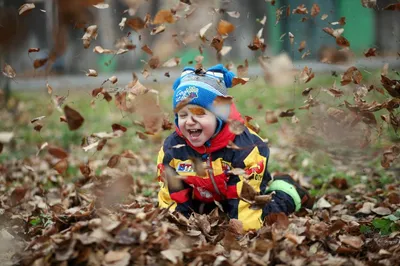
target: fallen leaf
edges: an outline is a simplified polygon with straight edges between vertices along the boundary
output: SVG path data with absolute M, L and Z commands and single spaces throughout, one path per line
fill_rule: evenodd
M 41 117 L 37 117 L 31 120 L 31 121 L 29 122 L 34 123 L 41 120 L 45 118 L 47 116 L 39 116 Z
M 28 50 L 28 54 L 32 53 L 33 52 L 39 52 L 40 50 L 40 48 L 29 48 Z
M 106 266 L 125 266 L 129 265 L 130 259 L 131 259 L 131 255 L 126 248 L 123 250 L 111 250 L 104 256 L 104 260 L 103 265 Z
M 148 62 L 148 64 L 151 69 L 155 69 L 159 67 L 160 65 L 160 60 L 158 56 L 152 56 Z
M 109 160 L 107 164 L 108 167 L 113 168 L 114 168 L 119 164 L 121 156 L 119 155 L 112 155 L 112 156 Z
M 158 26 L 157 27 L 152 29 L 150 33 L 150 35 L 156 35 L 160 33 L 165 31 L 166 27 L 164 24 L 162 24 Z
M 364 52 L 365 57 L 369 57 L 376 56 L 376 48 L 369 48 L 368 51 Z
M 307 42 L 303 40 L 303 42 L 302 40 L 299 46 L 298 51 L 301 52 L 305 49 L 306 43 Z
M 265 119 L 266 123 L 269 124 L 273 124 L 278 122 L 278 117 L 275 112 L 271 110 L 267 110 L 266 112 Z
M 383 216 L 391 214 L 392 212 L 389 208 L 383 207 L 379 207 L 371 209 L 371 211 L 379 215 Z
M 340 37 L 336 37 L 336 44 L 342 47 L 349 47 L 350 45 L 349 41 L 344 37 L 342 36 L 338 36 Z
M 64 108 L 64 113 L 70 130 L 75 130 L 79 128 L 80 128 L 84 121 L 84 119 L 80 114 L 80 113 L 66 105 Z
M 308 14 L 308 11 L 304 4 L 299 5 L 296 9 L 295 9 L 291 12 L 294 14 Z
M 53 88 L 47 83 L 49 82 L 46 82 L 46 86 L 48 94 L 52 94 L 53 90 Z
M 343 235 L 339 235 L 339 239 L 341 242 L 346 244 L 354 248 L 359 249 L 364 245 L 364 243 L 360 237 L 358 236 Z
M 35 4 L 31 3 L 26 3 L 19 7 L 18 11 L 19 13 L 19 15 L 21 15 L 28 12 L 29 11 L 30 11 L 35 8 Z
M 400 11 L 400 3 L 396 3 L 394 4 L 390 4 L 383 8 L 383 10 L 399 11 Z
M 323 197 L 321 197 L 316 203 L 314 207 L 318 209 L 330 208 L 333 206 Z
M 122 21 L 118 24 L 119 26 L 121 31 L 124 29 L 127 18 L 125 17 L 124 17 L 120 20 Z
M 221 50 L 219 52 L 220 55 L 223 56 L 224 56 L 231 51 L 232 47 L 230 46 L 223 46 Z
M 177 57 L 174 57 L 168 60 L 164 63 L 163 63 L 162 67 L 174 67 L 179 65 L 181 61 L 181 58 Z
M 65 159 L 63 159 L 59 161 L 52 167 L 60 174 L 62 174 L 67 170 L 68 166 L 68 161 Z

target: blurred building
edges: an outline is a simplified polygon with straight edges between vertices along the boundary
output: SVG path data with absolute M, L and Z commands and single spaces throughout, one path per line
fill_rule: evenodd
M 161 8 L 168 9 L 177 5 L 180 1 L 140 0 L 105 0 L 111 6 L 106 9 L 98 9 L 92 6 L 101 0 L 32 0 L 28 2 L 36 4 L 36 8 L 22 15 L 18 15 L 18 8 L 26 2 L 22 0 L 0 0 L 0 41 L 1 63 L 7 63 L 13 66 L 20 75 L 36 75 L 47 68 L 48 73 L 80 73 L 90 68 L 103 72 L 139 69 L 143 66 L 142 60 L 150 59 L 140 48 L 145 44 L 152 48 L 154 53 L 162 54 L 163 60 L 173 56 L 185 58 L 184 64 L 194 59 L 199 53 L 198 46 L 203 44 L 205 60 L 216 61 L 215 52 L 207 42 L 203 43 L 198 39 L 187 45 L 181 45 L 171 49 L 170 43 L 174 41 L 173 36 L 183 36 L 188 32 L 195 34 L 205 25 L 212 21 L 214 29 L 220 19 L 225 19 L 235 25 L 235 30 L 225 41 L 225 45 L 232 45 L 232 51 L 223 58 L 225 63 L 230 60 L 240 64 L 246 59 L 253 63 L 262 53 L 258 51 L 252 51 L 247 47 L 260 29 L 264 28 L 262 36 L 267 44 L 265 55 L 270 55 L 287 52 L 293 60 L 302 60 L 302 56 L 309 60 L 318 59 L 322 48 L 329 47 L 338 50 L 335 39 L 323 31 L 323 27 L 344 28 L 343 36 L 350 42 L 350 49 L 357 56 L 363 56 L 363 52 L 372 47 L 376 48 L 379 55 L 396 55 L 400 50 L 400 17 L 397 11 L 382 10 L 389 4 L 398 2 L 387 0 L 378 0 L 376 8 L 366 8 L 362 6 L 363 0 L 276 0 L 273 6 L 270 1 L 261 0 L 243 1 L 239 0 L 225 1 L 206 1 L 186 0 L 180 2 L 193 3 L 199 7 L 189 18 L 183 18 L 174 24 L 168 24 L 166 31 L 157 35 L 149 35 L 151 29 L 145 29 L 138 33 L 126 26 L 122 31 L 118 25 L 123 17 L 137 17 L 144 18 L 148 12 L 152 18 Z M 92 50 L 95 45 L 114 50 L 115 41 L 123 37 L 128 37 L 137 48 L 125 54 L 117 56 L 96 54 Z M 91 25 L 99 25 L 99 36 L 88 49 L 84 49 L 82 42 L 85 27 Z M 50 58 L 52 62 L 51 66 L 46 65 L 36 71 L 33 67 L 33 59 Z M 293 14 L 293 10 L 302 4 L 307 8 L 307 14 Z M 314 17 L 309 14 L 314 3 L 319 5 L 321 11 Z M 240 15 L 239 19 L 228 15 L 227 11 L 238 11 Z M 28 48 L 39 47 L 41 52 L 28 54 Z M 345 17 L 345 25 L 331 25 L 337 23 L 341 17 Z M 305 41 L 305 48 L 300 53 L 299 48 L 301 41 Z M 265 26 L 259 22 L 266 16 Z M 281 10 L 280 18 L 277 18 L 277 10 Z M 294 36 L 291 43 L 289 32 Z

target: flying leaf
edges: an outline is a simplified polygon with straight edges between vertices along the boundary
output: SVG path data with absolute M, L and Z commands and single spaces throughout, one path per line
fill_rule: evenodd
M 12 65 L 4 64 L 3 71 L 2 70 L 3 75 L 7 77 L 12 79 L 16 77 L 16 73 L 14 69 L 10 66 Z
M 290 44 L 293 45 L 294 41 L 294 35 L 290 32 L 288 33 L 289 35 Z
M 109 4 L 105 3 L 100 3 L 93 5 L 95 8 L 100 9 L 105 9 L 109 8 Z
M 31 121 L 29 122 L 34 123 L 41 120 L 47 116 L 39 116 L 41 117 L 37 117 L 31 120 Z
M 298 51 L 301 52 L 305 49 L 306 43 L 306 41 L 305 40 L 301 41 L 301 42 L 299 46 Z
M 263 19 L 259 20 L 259 23 L 263 25 L 265 25 L 266 19 L 267 21 L 267 16 L 264 15 Z
M 233 87 L 239 84 L 243 85 L 247 83 L 249 80 L 249 78 L 238 78 L 236 77 L 232 79 L 232 87 Z
M 223 47 L 224 42 L 223 38 L 219 35 L 218 35 L 214 37 L 211 42 L 210 46 L 215 48 L 217 51 L 221 51 Z
M 49 82 L 46 82 L 46 86 L 48 94 L 52 94 L 53 90 L 53 88 L 47 83 Z
M 170 23 L 174 23 L 175 21 L 175 19 L 171 11 L 172 10 L 159 10 L 155 16 L 153 21 L 152 24 L 157 24 Z
M 223 56 L 224 56 L 230 52 L 232 48 L 231 46 L 223 46 L 221 50 L 219 52 L 220 55 Z
M 118 130 L 122 130 L 120 131 L 126 132 L 127 130 L 127 128 L 119 124 L 112 124 L 112 128 L 113 132 L 117 131 Z
M 114 168 L 119 164 L 121 156 L 119 155 L 112 155 L 112 156 L 109 160 L 107 164 L 108 167 L 113 168 Z
M 239 135 L 243 133 L 246 127 L 243 122 L 236 120 L 228 120 L 229 128 L 232 133 L 236 135 Z
M 175 57 L 174 57 L 170 59 L 165 62 L 162 66 L 165 67 L 174 67 L 179 65 L 181 61 L 181 58 Z
M 148 66 L 149 65 L 151 69 L 155 69 L 159 67 L 160 65 L 160 60 L 158 56 L 152 56 L 148 62 Z
M 328 15 L 327 14 L 323 14 L 321 17 L 321 20 L 324 20 L 328 18 Z
M 222 35 L 228 34 L 235 30 L 235 26 L 229 22 L 224 20 L 220 20 L 220 21 L 217 28 L 218 33 Z
M 341 46 L 342 47 L 349 47 L 350 45 L 349 41 L 344 37 L 342 36 L 340 36 L 336 38 L 336 41 L 337 45 Z
M 48 60 L 48 58 L 44 58 L 42 59 L 38 59 L 34 60 L 34 61 L 33 65 L 35 69 L 39 68 L 46 64 Z
M 28 54 L 32 53 L 33 52 L 39 52 L 40 50 L 40 48 L 29 48 L 28 50 Z
M 230 11 L 226 12 L 229 16 L 235 18 L 239 18 L 240 17 L 240 13 L 237 11 Z
M 384 10 L 399 11 L 400 11 L 400 3 L 396 3 L 394 4 L 390 4 L 385 7 Z
M 311 16 L 315 17 L 316 16 L 320 13 L 320 8 L 318 4 L 314 3 L 311 9 Z
M 115 76 L 113 76 L 109 78 L 104 81 L 103 80 L 102 86 L 107 82 L 109 81 L 110 82 L 113 84 L 115 84 L 118 80 L 119 79 Z
M 141 47 L 142 50 L 148 54 L 152 56 L 153 54 L 152 50 L 151 49 L 148 45 L 145 45 Z
M 293 14 L 308 14 L 308 11 L 304 4 L 301 4 L 301 5 L 297 7 L 297 8 L 292 11 Z
M 212 26 L 212 22 L 204 26 L 200 29 L 199 34 L 200 38 L 203 38 L 207 30 Z
M 97 71 L 93 69 L 88 69 L 88 73 L 87 71 L 86 76 L 93 77 L 97 77 L 98 75 Z
M 64 111 L 67 122 L 70 130 L 75 130 L 79 128 L 80 128 L 84 121 L 84 119 L 80 114 L 80 113 L 71 108 L 67 105 L 64 107 Z
M 143 20 L 141 18 L 135 17 L 137 18 L 131 18 L 127 20 L 125 24 L 129 26 L 131 28 L 136 31 L 139 31 L 144 28 L 145 24 Z
M 376 56 L 376 48 L 369 48 L 368 51 L 364 52 L 365 57 L 369 57 Z
M 54 146 L 49 146 L 48 149 L 49 154 L 50 154 L 55 157 L 59 159 L 64 159 L 68 157 L 68 153 L 66 151 L 61 148 Z
M 97 34 L 98 29 L 97 25 L 92 25 L 87 28 L 86 27 L 85 33 L 82 38 L 84 47 L 85 49 L 89 47 L 91 43 L 92 40 L 97 38 L 98 34 L 98 32 Z
M 65 159 L 63 159 L 59 161 L 52 167 L 60 174 L 62 174 L 67 170 L 68 166 L 68 161 Z
M 152 29 L 150 33 L 150 35 L 156 35 L 160 33 L 165 31 L 166 27 L 164 24 L 162 24 L 158 26 L 157 27 Z
M 121 31 L 124 29 L 127 18 L 125 17 L 124 17 L 120 20 L 122 21 L 118 24 L 119 26 Z
M 276 123 L 278 122 L 278 118 L 274 111 L 270 110 L 267 110 L 266 113 L 265 120 L 267 124 L 271 124 Z
M 19 15 L 21 15 L 35 8 L 35 4 L 31 3 L 25 3 L 27 4 L 23 4 L 22 7 L 21 5 L 18 11 L 19 13 Z

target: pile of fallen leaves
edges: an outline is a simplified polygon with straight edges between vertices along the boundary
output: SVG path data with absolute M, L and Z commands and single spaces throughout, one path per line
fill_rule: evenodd
M 128 174 L 83 177 L 72 183 L 64 181 L 62 177 L 49 170 L 49 163 L 36 157 L 29 160 L 30 168 L 25 167 L 26 161 L 11 161 L 0 165 L 1 198 L 0 203 L 1 223 L 5 225 L 1 232 L 3 240 L 23 242 L 24 249 L 13 256 L 12 260 L 15 265 L 164 265 L 262 265 L 270 264 L 312 265 L 395 265 L 400 259 L 400 184 L 380 186 L 379 177 L 373 175 L 367 183 L 354 186 L 349 190 L 345 179 L 334 178 L 330 186 L 341 190 L 317 199 L 312 210 L 306 209 L 288 217 L 283 214 L 273 214 L 265 218 L 265 226 L 258 230 L 245 232 L 240 221 L 233 219 L 229 221 L 223 211 L 217 208 L 209 214 L 194 214 L 188 219 L 180 214 L 156 207 L 157 183 L 144 183 Z

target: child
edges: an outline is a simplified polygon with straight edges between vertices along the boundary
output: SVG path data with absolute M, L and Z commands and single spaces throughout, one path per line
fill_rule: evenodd
M 234 74 L 221 65 L 216 65 L 206 71 L 187 67 L 173 85 L 174 92 L 173 101 L 176 129 L 165 141 L 159 153 L 157 165 L 161 188 L 158 195 L 159 204 L 161 208 L 171 208 L 189 217 L 192 211 L 199 212 L 209 212 L 216 207 L 214 201 L 218 201 L 228 216 L 242 221 L 245 230 L 261 228 L 263 221 L 268 214 L 282 212 L 286 214 L 299 210 L 308 198 L 308 194 L 288 176 L 282 176 L 272 179 L 267 167 L 269 156 L 269 150 L 267 146 L 257 134 L 246 127 L 242 134 L 236 135 L 231 132 L 227 120 L 236 120 L 243 123 L 243 119 L 233 103 L 228 106 L 228 113 L 216 108 L 214 101 L 217 96 L 227 96 L 227 88 L 231 87 Z M 250 204 L 240 199 L 243 182 L 248 182 L 254 189 L 262 195 L 275 191 L 271 202 L 259 209 L 250 208 Z M 251 177 L 246 177 L 249 181 L 244 181 L 244 177 L 227 173 L 234 168 L 241 168 Z M 195 173 L 195 163 L 197 159 L 207 164 L 205 173 Z M 167 167 L 175 175 L 183 177 L 168 183 L 164 178 L 167 171 Z M 233 149 L 227 145 L 231 142 L 242 149 Z M 178 186 L 172 183 L 181 182 Z

